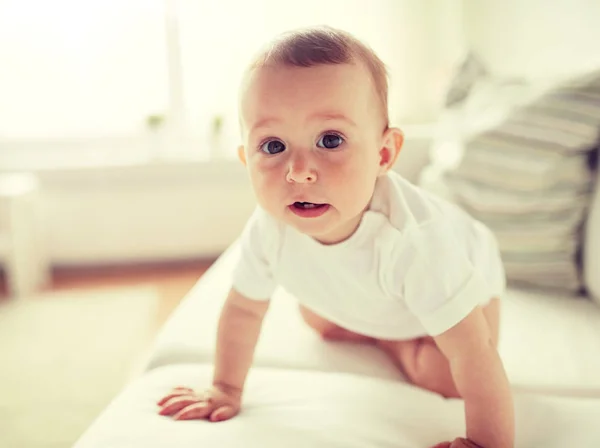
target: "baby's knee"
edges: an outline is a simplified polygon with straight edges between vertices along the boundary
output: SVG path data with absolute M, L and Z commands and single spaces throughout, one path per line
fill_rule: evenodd
M 431 344 L 425 343 L 420 349 L 418 354 L 414 371 L 411 379 L 414 384 L 425 389 L 435 392 L 446 398 L 460 398 L 460 394 L 456 388 L 454 380 L 452 376 L 448 361 L 435 344 Z

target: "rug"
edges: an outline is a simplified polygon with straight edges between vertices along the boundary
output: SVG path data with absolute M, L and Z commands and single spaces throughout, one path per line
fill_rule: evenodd
M 139 362 L 139 357 L 151 340 L 158 302 L 158 294 L 151 286 L 99 290 L 77 290 L 47 293 L 35 298 L 0 303 L 0 448 L 69 448 L 126 383 L 130 376 L 131 369 Z

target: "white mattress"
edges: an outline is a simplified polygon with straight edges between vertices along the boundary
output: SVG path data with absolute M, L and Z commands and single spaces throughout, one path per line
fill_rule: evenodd
M 512 384 L 517 388 L 548 391 L 559 393 L 600 396 L 600 307 L 590 300 L 548 296 L 510 290 L 504 300 L 499 349 Z M 273 298 L 273 302 L 265 321 L 255 356 L 255 365 L 271 367 L 347 372 L 388 379 L 402 379 L 401 374 L 382 352 L 370 346 L 322 341 L 300 318 L 295 299 L 280 289 Z M 239 250 L 235 243 L 204 276 L 187 296 L 168 321 L 160 334 L 148 365 L 148 369 L 163 365 L 182 362 L 211 362 L 213 358 L 218 317 L 231 282 L 231 272 Z
M 152 448 L 171 447 L 186 448 L 209 447 L 232 448 L 279 448 L 283 446 L 290 448 L 377 448 L 426 447 L 464 434 L 464 406 L 462 400 L 444 400 L 439 396 L 397 381 L 385 381 L 357 375 L 258 368 L 252 370 L 248 381 L 242 413 L 232 420 L 218 423 L 203 421 L 177 421 L 157 415 L 156 401 L 176 384 L 207 385 L 213 372 L 209 365 L 174 365 L 156 369 L 147 373 L 125 390 L 105 411 L 76 444 L 75 448 L 126 448 L 137 447 Z M 516 420 L 516 446 L 555 448 L 600 446 L 600 399 L 549 397 L 520 393 L 515 396 Z

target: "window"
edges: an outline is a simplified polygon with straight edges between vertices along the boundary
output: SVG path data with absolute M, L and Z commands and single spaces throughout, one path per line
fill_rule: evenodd
M 52 140 L 126 136 L 138 134 L 144 130 L 145 116 L 167 110 L 167 80 L 165 39 L 162 0 L 103 0 L 99 1 L 65 0 L 3 0 L 0 4 L 0 106 L 0 137 L 7 140 Z

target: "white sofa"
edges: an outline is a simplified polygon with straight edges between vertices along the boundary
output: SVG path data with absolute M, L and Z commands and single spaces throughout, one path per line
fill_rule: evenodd
M 76 444 L 76 448 L 189 446 L 254 447 L 288 446 L 299 447 L 424 447 L 465 432 L 462 400 L 447 400 L 407 384 L 397 370 L 380 351 L 373 347 L 323 341 L 300 320 L 295 299 L 279 289 L 264 324 L 247 390 L 243 413 L 229 422 L 214 424 L 202 421 L 178 422 L 157 415 L 156 401 L 173 386 L 183 384 L 200 387 L 209 383 L 219 309 L 227 293 L 238 247 L 235 243 L 203 277 L 183 301 L 161 331 L 147 365 L 147 372 L 129 386 L 105 411 Z M 511 290 L 504 300 L 501 331 L 500 350 L 515 392 L 517 415 L 517 447 L 600 446 L 600 307 L 590 300 L 544 296 Z
M 162 366 L 149 372 L 125 390 L 106 410 L 76 444 L 74 448 L 186 448 L 209 447 L 232 448 L 408 448 L 429 447 L 443 440 L 449 440 L 465 432 L 462 400 L 444 400 L 439 396 L 396 381 L 389 381 L 357 375 L 257 367 L 252 370 L 248 382 L 244 410 L 235 419 L 218 423 L 203 421 L 176 421 L 157 415 L 156 399 L 166 393 L 175 384 L 208 384 L 212 368 L 206 364 Z M 515 397 L 517 426 L 516 446 L 554 448 L 600 446 L 600 432 L 597 428 L 600 417 L 600 400 L 537 395 L 518 393 Z

